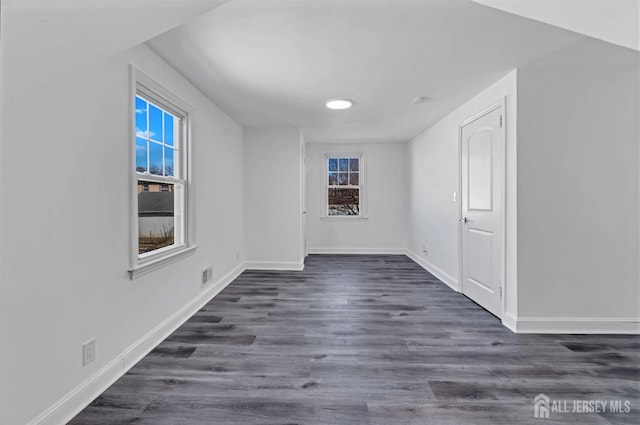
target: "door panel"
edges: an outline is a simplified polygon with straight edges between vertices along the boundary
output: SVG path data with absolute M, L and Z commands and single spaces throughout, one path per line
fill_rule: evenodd
M 482 230 L 468 228 L 468 273 L 469 279 L 489 290 L 493 290 L 493 279 L 491 267 L 493 252 L 492 254 L 493 234 Z
M 495 315 L 501 317 L 502 313 L 501 289 L 504 251 L 503 242 L 502 209 L 502 190 L 504 177 L 504 138 L 501 126 L 502 120 L 502 107 L 498 107 L 462 126 L 461 138 L 462 216 L 461 223 L 462 245 L 461 251 L 462 261 L 462 290 L 464 294 Z
M 469 143 L 468 164 L 468 190 L 467 194 L 469 201 L 469 210 L 492 210 L 492 128 L 480 129 L 473 137 L 473 143 Z

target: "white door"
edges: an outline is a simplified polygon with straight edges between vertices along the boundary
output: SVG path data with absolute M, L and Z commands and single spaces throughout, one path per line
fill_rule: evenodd
M 461 219 L 462 245 L 461 249 L 462 267 L 462 292 L 497 317 L 502 317 L 502 284 L 504 249 L 502 220 L 504 171 L 503 109 L 501 105 L 464 123 L 461 130 L 461 186 L 462 192 Z

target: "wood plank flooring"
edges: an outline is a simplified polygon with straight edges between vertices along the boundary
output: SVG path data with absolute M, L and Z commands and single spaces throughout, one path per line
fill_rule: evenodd
M 303 272 L 273 272 L 247 271 L 70 422 L 74 425 L 132 424 L 143 425 L 315 425 L 596 424 L 640 424 L 640 337 L 613 335 L 517 335 L 504 328 L 496 318 L 462 295 L 454 292 L 405 256 L 308 256 Z M 554 400 L 630 400 L 631 413 L 552 413 L 548 419 L 534 419 L 533 398 L 542 392 Z

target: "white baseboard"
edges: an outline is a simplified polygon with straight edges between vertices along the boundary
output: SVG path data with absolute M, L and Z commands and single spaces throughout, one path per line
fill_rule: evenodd
M 503 320 L 503 324 L 511 330 L 517 333 L 563 334 L 631 334 L 635 335 L 640 334 L 640 320 L 637 318 L 612 318 L 578 317 L 516 317 L 505 314 Z
M 122 356 L 118 356 L 90 377 L 28 423 L 28 425 L 59 425 L 66 424 L 99 395 L 103 392 L 126 372 L 123 361 Z
M 502 322 L 503 326 L 504 326 L 510 330 L 515 333 L 517 332 L 517 317 L 512 314 L 508 312 L 504 312 L 502 319 Z
M 422 267 L 439 279 L 456 292 L 460 292 L 459 287 L 458 280 L 449 274 L 445 272 L 425 259 L 421 257 L 414 252 L 408 249 L 403 252 L 415 262 Z
M 67 423 L 132 367 L 199 310 L 245 270 L 245 265 L 241 264 L 204 290 L 201 294 L 159 325 L 137 341 L 93 375 L 79 385 L 34 419 L 27 425 L 61 425 Z
M 308 254 L 349 254 L 372 255 L 405 255 L 405 249 L 401 248 L 307 248 Z
M 277 262 L 257 261 L 245 262 L 245 268 L 248 270 L 271 270 L 294 271 L 302 271 L 304 268 L 304 262 Z

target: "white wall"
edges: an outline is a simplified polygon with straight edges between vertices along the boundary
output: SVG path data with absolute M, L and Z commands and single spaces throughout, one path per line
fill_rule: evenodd
M 621 321 L 639 319 L 638 246 L 638 78 L 638 53 L 595 40 L 585 40 L 518 70 L 518 255 L 519 313 L 524 321 L 529 318 L 569 322 L 584 319 Z
M 307 248 L 310 253 L 375 253 L 403 253 L 406 246 L 406 224 L 405 220 L 406 190 L 405 143 L 337 144 L 308 143 L 306 147 L 307 232 Z M 326 165 L 325 154 L 348 154 L 351 153 L 363 153 L 364 173 L 363 203 L 366 219 L 336 218 L 325 218 L 325 187 Z
M 302 226 L 302 202 L 301 183 L 302 141 L 299 128 L 250 128 L 245 130 L 245 149 L 244 156 L 245 178 L 245 197 L 246 217 L 245 230 L 248 268 L 300 269 L 303 267 Z
M 505 292 L 507 314 L 516 314 L 517 287 L 516 206 L 516 130 L 517 126 L 516 105 L 516 71 L 513 71 L 483 91 L 411 141 L 407 146 L 408 194 L 408 221 L 409 229 L 408 248 L 412 257 L 453 288 L 459 290 L 459 255 L 458 251 L 459 225 L 459 203 L 453 201 L 453 194 L 459 190 L 459 141 L 458 126 L 465 120 L 506 97 L 506 122 L 507 136 L 506 140 L 507 172 L 506 184 L 507 198 L 507 251 Z M 428 253 L 423 253 L 423 246 Z
M 244 261 L 243 190 L 243 129 L 147 48 L 142 45 L 81 76 L 62 81 L 4 105 L 2 112 L 2 152 L 0 171 L 2 205 L 0 213 L 0 334 L 3 339 L 0 364 L 0 424 L 25 425 L 100 371 L 115 375 L 133 360 L 122 353 L 132 348 L 131 357 L 140 354 L 147 334 L 206 293 L 200 289 L 200 268 L 213 263 L 214 281 L 235 270 Z M 198 249 L 195 254 L 132 281 L 128 278 L 130 113 L 129 70 L 130 62 L 195 108 L 194 166 Z M 96 337 L 97 361 L 83 368 L 81 362 L 81 343 Z M 90 401 L 71 398 L 62 410 Z

